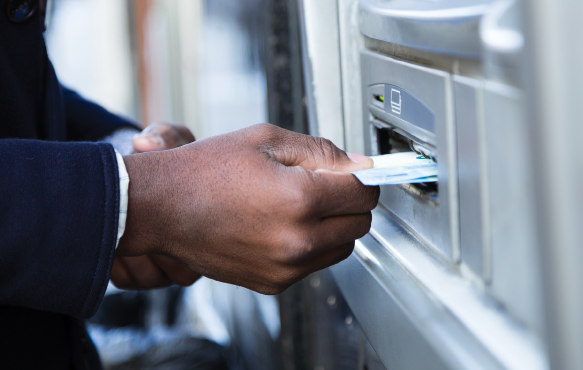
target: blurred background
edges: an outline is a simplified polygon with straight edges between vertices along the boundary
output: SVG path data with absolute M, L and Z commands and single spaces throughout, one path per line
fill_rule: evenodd
M 198 139 L 235 130 L 253 124 L 267 121 L 266 84 L 263 63 L 263 33 L 262 0 L 229 1 L 222 0 L 58 0 L 53 3 L 52 15 L 46 34 L 48 50 L 60 80 L 86 97 L 99 103 L 113 112 L 127 116 L 145 125 L 157 121 L 181 122 L 190 128 Z

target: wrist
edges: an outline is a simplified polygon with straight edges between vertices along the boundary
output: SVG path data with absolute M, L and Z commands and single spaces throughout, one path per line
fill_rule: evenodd
M 135 256 L 160 252 L 162 239 L 163 219 L 159 214 L 161 204 L 165 204 L 158 195 L 164 193 L 156 190 L 162 185 L 160 180 L 165 176 L 158 174 L 160 167 L 157 160 L 158 152 L 149 154 L 133 155 L 122 157 L 131 181 L 128 190 L 128 205 L 126 225 L 124 234 L 119 243 L 116 253 L 120 255 Z

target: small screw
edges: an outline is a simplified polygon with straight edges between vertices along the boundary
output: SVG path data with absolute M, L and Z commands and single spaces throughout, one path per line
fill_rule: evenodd
M 320 278 L 316 277 L 314 277 L 310 279 L 310 285 L 312 288 L 316 288 L 320 286 Z
M 336 302 L 336 297 L 331 295 L 327 298 L 327 302 L 329 306 L 333 306 Z

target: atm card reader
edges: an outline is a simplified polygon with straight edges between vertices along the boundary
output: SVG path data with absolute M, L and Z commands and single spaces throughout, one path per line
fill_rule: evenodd
M 381 109 L 387 114 L 400 119 L 409 124 L 416 127 L 419 130 L 425 131 L 425 134 L 420 136 L 435 137 L 435 114 L 431 109 L 416 97 L 409 92 L 397 86 L 389 84 L 378 84 L 369 87 L 372 105 Z M 410 130 L 417 132 L 415 128 L 409 127 Z
M 426 157 L 437 161 L 435 138 L 435 114 L 430 108 L 415 96 L 403 88 L 389 84 L 377 84 L 369 87 L 368 97 L 370 107 L 376 112 L 372 114 L 381 118 L 371 120 L 372 125 L 377 129 L 373 134 L 376 138 L 376 147 L 371 148 L 372 153 L 376 155 L 412 150 Z M 399 145 L 399 141 L 403 143 L 408 142 L 408 145 Z M 387 124 L 388 120 L 396 124 Z M 392 136 L 393 145 L 389 145 Z
M 450 108 L 450 77 L 448 73 L 400 61 L 374 52 L 364 51 L 362 55 L 362 68 L 365 147 L 369 156 L 407 151 L 414 151 L 437 162 L 438 166 L 438 183 L 382 186 L 380 203 L 404 223 L 425 243 L 451 260 L 457 260 L 459 256 L 459 245 L 456 164 L 455 159 L 455 133 L 453 117 Z

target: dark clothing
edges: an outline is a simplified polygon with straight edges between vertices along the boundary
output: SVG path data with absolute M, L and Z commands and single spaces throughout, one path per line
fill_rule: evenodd
M 128 127 L 140 130 L 135 124 L 118 116 L 112 114 L 100 106 L 84 99 L 80 95 L 73 91 L 66 88 L 62 87 L 62 95 L 64 99 L 64 105 L 66 125 L 66 141 L 95 141 L 103 138 L 116 130 L 124 127 Z
M 42 33 L 43 23 L 38 11 L 22 23 L 13 23 L 6 14 L 8 0 L 0 0 L 0 369 L 100 369 L 99 360 L 80 319 L 92 316 L 98 308 L 108 283 L 117 235 L 119 202 L 118 169 L 114 151 L 110 144 L 84 142 L 66 144 L 62 141 L 94 141 L 120 128 L 136 126 L 83 99 L 75 93 L 60 86 L 46 52 Z

